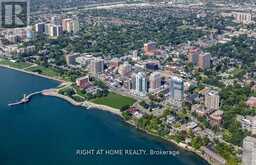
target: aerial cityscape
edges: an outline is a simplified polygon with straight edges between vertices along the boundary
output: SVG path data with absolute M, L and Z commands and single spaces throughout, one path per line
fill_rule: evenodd
M 26 26 L 20 27 L 2 22 L 0 28 L 0 79 L 1 83 L 0 106 L 0 128 L 6 135 L 0 135 L 0 165 L 25 164 L 70 164 L 138 164 L 217 165 L 256 165 L 256 1 L 244 0 L 96 0 L 31 0 L 26 11 L 29 18 L 25 18 Z M 54 146 L 57 150 L 46 154 L 35 149 L 35 145 L 49 147 Z M 24 154 L 37 151 L 35 159 L 28 160 Z M 6 13 L 1 11 L 1 22 Z M 29 138 L 36 140 L 29 145 Z M 15 2 L 18 0 L 7 0 L 7 2 Z

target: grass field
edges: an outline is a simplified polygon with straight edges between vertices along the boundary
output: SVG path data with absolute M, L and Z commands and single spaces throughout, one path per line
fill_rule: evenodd
M 57 78 L 61 76 L 59 72 L 57 72 L 59 71 L 53 68 L 50 68 L 42 66 L 36 66 L 34 67 L 29 68 L 26 70 L 30 71 L 35 72 L 48 76 L 52 77 L 56 77 Z
M 128 105 L 129 106 L 133 105 L 136 101 L 135 99 L 128 97 L 116 94 L 112 92 L 110 92 L 106 97 L 102 97 L 91 100 L 93 102 L 97 104 L 100 104 L 112 107 L 117 109 L 121 109 L 123 107 Z
M 0 58 L 0 64 L 5 65 L 16 68 L 21 69 L 23 69 L 32 65 L 32 64 L 27 63 L 23 62 L 13 62 L 7 59 L 4 59 Z

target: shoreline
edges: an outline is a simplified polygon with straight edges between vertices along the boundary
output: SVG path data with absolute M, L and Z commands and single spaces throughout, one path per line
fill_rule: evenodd
M 49 89 L 43 90 L 41 94 L 44 96 L 47 96 L 56 97 L 68 102 L 74 106 L 81 107 L 85 107 L 88 111 L 92 108 L 94 108 L 100 111 L 104 111 L 109 112 L 122 118 L 122 121 L 131 126 L 136 128 L 138 130 L 147 134 L 161 139 L 169 143 L 171 143 L 182 149 L 195 154 L 205 161 L 210 165 L 215 165 L 210 161 L 204 158 L 200 151 L 194 149 L 190 146 L 187 145 L 183 143 L 178 143 L 174 140 L 165 138 L 158 135 L 150 132 L 141 128 L 137 127 L 134 122 L 124 120 L 124 119 L 120 110 L 104 105 L 98 104 L 88 101 L 81 102 L 77 102 L 71 98 L 67 96 L 59 94 L 55 88 L 52 89 Z M 66 81 L 56 78 L 48 76 L 33 72 L 22 69 L 17 68 L 1 64 L 0 63 L 0 67 L 18 71 L 35 76 L 41 77 L 46 79 L 51 80 L 57 81 L 61 83 L 65 83 Z
M 57 81 L 61 83 L 65 83 L 66 81 L 64 80 L 53 77 L 52 77 L 45 75 L 37 73 L 30 71 L 29 71 L 22 69 L 17 68 L 9 66 L 10 65 L 6 65 L 0 64 L 0 67 L 5 68 L 6 68 L 18 71 L 29 74 L 31 75 L 40 77 L 45 78 L 51 80 Z
M 122 117 L 121 111 L 118 109 L 114 108 L 104 105 L 94 103 L 89 101 L 79 102 L 78 102 L 67 96 L 59 94 L 56 89 L 50 89 L 48 90 L 44 90 L 42 93 L 42 95 L 46 96 L 50 96 L 59 98 L 64 100 L 70 103 L 75 106 L 78 106 L 88 108 L 86 109 L 94 108 L 105 111 L 110 112 L 113 114 L 117 115 L 121 117 Z
M 188 144 L 182 143 L 177 143 L 175 140 L 166 138 L 167 137 L 161 137 L 161 136 L 154 133 L 148 131 L 144 129 L 137 127 L 134 122 L 130 121 L 128 121 L 124 120 L 124 122 L 135 128 L 140 131 L 151 136 L 155 137 L 167 142 L 168 143 L 170 143 L 174 145 L 178 148 L 182 149 L 188 152 L 191 152 L 198 156 L 202 159 L 206 161 L 209 165 L 214 165 L 214 163 L 210 161 L 209 160 L 204 158 L 204 157 L 200 151 L 196 150 L 190 146 L 186 145 Z
M 47 90 L 42 93 L 42 95 L 47 96 L 56 97 L 64 100 L 68 102 L 74 106 L 83 107 L 84 107 L 88 110 L 90 110 L 90 108 L 94 108 L 97 110 L 102 111 L 106 111 L 118 116 L 119 117 L 123 120 L 122 121 L 130 126 L 131 126 L 144 133 L 155 137 L 165 141 L 169 143 L 171 143 L 177 147 L 189 152 L 191 152 L 195 154 L 207 162 L 208 162 L 209 165 L 214 165 L 213 163 L 206 159 L 204 157 L 200 151 L 196 150 L 184 143 L 177 143 L 175 140 L 166 138 L 153 133 L 138 127 L 136 125 L 133 121 L 129 120 L 131 121 L 124 120 L 120 110 L 118 109 L 117 109 L 103 105 L 93 103 L 88 101 L 80 102 L 80 103 L 75 101 L 71 98 L 67 96 L 62 95 L 57 93 L 56 89 L 51 89 L 53 90 Z

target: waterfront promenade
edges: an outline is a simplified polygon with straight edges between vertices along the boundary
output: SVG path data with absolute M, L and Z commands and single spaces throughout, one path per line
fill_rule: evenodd
M 37 76 L 51 80 L 57 81 L 62 83 L 66 82 L 64 80 L 53 77 L 47 76 L 48 75 L 44 75 L 37 73 L 33 72 L 22 69 L 17 68 L 6 65 L 0 64 L 0 67 L 2 67 L 15 70 L 29 74 L 36 76 Z
M 119 109 L 116 109 L 108 106 L 96 104 L 88 101 L 80 102 L 78 102 L 67 96 L 62 95 L 58 93 L 57 89 L 49 89 L 47 90 L 43 90 L 42 93 L 43 95 L 48 96 L 52 96 L 60 98 L 67 101 L 72 104 L 72 105 L 77 106 L 85 107 L 89 109 L 94 108 L 101 110 L 107 111 L 117 115 L 120 116 L 121 116 L 121 113 Z
M 10 100 L 21 97 L 25 90 L 27 94 L 45 89 L 55 88 L 59 83 L 32 76 L 25 75 L 24 73 L 1 68 L 1 76 L 2 80 L 1 89 L 2 93 L 0 107 L 1 129 L 4 135 L 1 144 L 1 151 L 11 154 L 12 159 L 4 164 L 8 165 L 21 163 L 42 165 L 46 164 L 50 165 L 57 164 L 67 165 L 74 164 L 80 165 L 87 164 L 93 165 L 100 164 L 132 164 L 137 165 L 145 163 L 164 164 L 170 164 L 185 165 L 184 158 L 189 162 L 193 162 L 198 165 L 208 165 L 206 162 L 190 152 L 182 151 L 179 156 L 168 156 L 163 159 L 160 157 L 137 156 L 133 157 L 129 156 L 118 157 L 106 156 L 101 156 L 102 159 L 98 159 L 97 156 L 85 157 L 81 155 L 76 155 L 76 149 L 90 149 L 89 145 L 96 148 L 99 146 L 104 149 L 114 148 L 122 148 L 124 145 L 129 146 L 137 146 L 141 148 L 156 148 L 160 150 L 165 150 L 168 148 L 175 151 L 179 149 L 173 145 L 163 142 L 159 139 L 153 138 L 137 131 L 124 123 L 115 115 L 98 110 L 92 109 L 88 110 L 84 108 L 77 107 L 65 102 L 61 99 L 57 99 L 53 97 L 46 97 L 40 94 L 32 98 L 28 105 L 11 107 L 6 106 Z M 29 154 L 21 154 L 24 150 L 32 152 Z M 79 158 L 74 160 L 74 155 Z M 25 158 L 28 162 L 23 162 Z M 9 87 L 15 86 L 15 89 Z M 46 155 L 49 159 L 45 159 Z
M 65 100 L 72 104 L 72 105 L 77 106 L 85 107 L 90 109 L 91 108 L 95 108 L 101 110 L 107 111 L 117 115 L 121 116 L 121 113 L 119 109 L 116 109 L 108 106 L 96 104 L 92 102 L 87 101 L 81 102 L 77 102 L 71 98 L 67 96 L 62 95 L 58 93 L 57 89 L 47 89 L 39 92 L 46 96 L 52 96 L 60 98 Z M 33 72 L 22 69 L 17 68 L 6 65 L 4 65 L 0 64 L 0 67 L 2 67 L 15 70 L 18 71 L 40 77 L 50 79 L 48 80 L 52 80 L 60 82 L 62 84 L 67 83 L 67 82 L 61 79 L 60 79 L 53 77 L 48 76 Z M 21 102 L 24 103 L 26 102 Z
M 39 94 L 43 91 L 36 91 L 38 92 L 34 92 L 26 96 L 24 93 L 24 96 L 20 101 L 8 104 L 8 106 L 13 106 L 21 104 L 24 104 L 30 101 L 30 98 L 35 95 Z
M 80 102 L 78 102 L 67 96 L 66 96 L 59 94 L 57 89 L 47 89 L 49 90 L 44 90 L 43 89 L 42 94 L 46 96 L 51 96 L 60 98 L 70 103 L 75 106 L 85 107 L 89 110 L 95 108 L 99 110 L 101 110 L 106 111 L 119 116 L 122 118 L 123 118 L 120 110 L 118 109 L 117 109 L 103 105 L 96 104 L 88 101 Z M 141 131 L 142 131 L 153 136 L 155 136 L 165 140 L 174 144 L 185 150 L 192 152 L 196 154 L 202 158 L 204 158 L 201 152 L 192 148 L 192 147 L 187 145 L 183 143 L 178 143 L 174 140 L 167 138 L 160 137 L 159 135 L 155 134 L 140 128 L 136 127 L 136 124 L 133 122 L 129 121 L 125 121 L 126 123 L 135 127 Z M 209 164 L 212 164 L 210 163 L 212 162 L 208 161 Z
M 67 96 L 62 95 L 58 93 L 58 89 L 52 88 L 52 89 L 41 90 L 41 94 L 45 96 L 51 96 L 60 98 L 70 103 L 75 106 L 85 107 L 90 110 L 91 109 L 95 108 L 99 110 L 107 111 L 119 116 L 122 117 L 121 112 L 119 109 L 117 109 L 103 105 L 96 104 L 88 101 L 81 102 L 77 102 L 71 98 Z M 148 134 L 155 136 L 175 144 L 181 148 L 186 149 L 184 150 L 190 151 L 196 154 L 202 158 L 206 160 L 202 155 L 200 151 L 195 150 L 192 148 L 188 146 L 184 146 L 184 144 L 175 142 L 174 140 L 164 138 L 157 135 L 149 132 L 142 129 L 138 129 L 140 130 L 147 133 Z M 49 79 L 64 83 L 65 81 L 54 78 L 31 72 L 23 70 L 24 69 L 19 69 L 3 65 L 4 66 L 0 65 L 0 66 L 11 69 L 26 73 L 41 77 Z M 133 123 L 125 121 L 127 123 L 136 127 L 137 126 Z M 210 163 L 212 162 L 208 161 L 209 164 L 212 164 Z

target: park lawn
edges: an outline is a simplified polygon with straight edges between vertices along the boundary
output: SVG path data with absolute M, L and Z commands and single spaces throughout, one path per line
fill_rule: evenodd
M 21 69 L 23 69 L 32 65 L 32 64 L 27 63 L 23 62 L 14 62 L 7 59 L 4 59 L 0 58 L 0 64 L 5 65 L 16 68 Z
M 112 92 L 110 92 L 107 96 L 98 98 L 91 100 L 93 102 L 97 104 L 100 104 L 112 107 L 118 109 L 120 109 L 125 106 L 129 106 L 133 105 L 136 101 L 135 99 L 125 96 L 120 95 Z
M 41 66 L 37 66 L 29 68 L 26 70 L 38 73 L 44 75 L 52 77 L 59 78 L 61 76 L 57 69 L 47 67 Z

